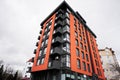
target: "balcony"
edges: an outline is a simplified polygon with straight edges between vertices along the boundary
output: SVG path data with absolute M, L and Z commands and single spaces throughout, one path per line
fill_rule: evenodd
M 56 13 L 56 15 L 63 14 L 64 13 L 62 9 L 59 9 Z
M 56 18 L 55 22 L 60 21 L 58 20 L 62 21 L 64 19 L 63 14 L 58 14 L 60 15 L 56 16 Z
M 60 28 L 58 28 L 54 30 L 53 35 L 54 37 L 59 36 L 63 35 L 62 34 L 62 29 Z
M 37 46 L 40 44 L 37 42 L 36 45 Z
M 50 62 L 49 63 L 49 69 L 60 69 L 60 61 L 58 60 L 54 60 Z
M 38 36 L 38 40 L 40 40 L 40 36 Z
M 55 37 L 54 39 L 53 37 L 52 44 L 53 46 L 57 46 L 62 43 L 62 39 L 59 37 Z
M 63 25 L 63 22 L 59 20 L 55 23 L 54 28 L 55 26 L 55 28 Z
M 42 30 L 40 30 L 40 34 L 42 34 Z
M 51 52 L 51 56 L 55 55 L 54 56 L 54 57 L 58 55 L 58 56 L 61 55 L 62 51 L 62 49 L 58 47 L 53 48 L 53 51 Z

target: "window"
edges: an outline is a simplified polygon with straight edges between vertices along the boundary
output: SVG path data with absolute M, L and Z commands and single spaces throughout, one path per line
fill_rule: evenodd
M 84 59 L 84 52 L 82 52 L 82 59 Z
M 75 36 L 78 37 L 78 33 L 76 32 L 75 31 Z
M 88 54 L 86 54 L 86 60 L 89 61 L 88 56 Z
M 82 62 L 83 66 L 83 70 L 86 70 L 86 66 L 85 62 Z
M 82 36 L 80 36 L 80 40 L 82 41 Z
M 80 56 L 79 48 L 78 50 L 76 47 L 76 55 L 79 56 Z
M 43 53 L 43 55 L 47 53 L 46 52 L 47 48 L 44 48 Z
M 45 44 L 44 43 L 43 41 L 41 47 Z
M 84 44 L 80 43 L 80 46 L 83 50 L 83 45 Z
M 67 12 L 65 14 L 69 19 L 69 13 Z
M 67 26 L 66 24 L 63 28 L 63 32 L 68 31 L 69 33 L 70 29 L 68 25 Z
M 66 55 L 66 66 L 69 67 L 70 67 L 70 56 L 68 55 Z
M 87 64 L 88 68 L 88 72 L 90 72 L 90 66 L 91 65 Z
M 99 66 L 99 62 L 96 60 L 95 59 L 96 66 Z
M 74 24 L 76 24 L 76 18 L 74 18 Z
M 70 44 L 68 43 L 63 43 L 63 50 L 67 51 L 69 54 L 70 50 Z
M 76 46 L 78 46 L 78 40 L 77 39 L 75 40 Z
M 68 18 L 66 18 L 66 23 L 69 24 L 70 23 Z
M 45 29 L 45 32 L 47 32 L 47 26 Z
M 86 39 L 84 39 L 84 43 L 86 44 Z
M 45 45 L 49 44 L 48 43 L 48 38 L 45 42 Z
M 41 64 L 45 63 L 44 62 L 44 58 L 41 59 Z
M 80 61 L 81 60 L 77 59 L 77 66 L 80 70 L 81 65 L 80 67 Z
M 67 7 L 67 12 L 70 13 L 71 12 Z
M 43 39 L 45 39 L 46 34 L 45 36 L 44 34 Z
M 41 64 L 40 63 L 40 60 L 38 58 L 37 65 Z
M 51 67 L 51 60 L 48 64 L 48 67 Z
M 63 36 L 63 40 L 66 41 L 70 41 L 70 37 L 69 33 L 65 33 Z
M 52 47 L 50 53 L 52 54 L 53 53 L 53 49 Z
M 87 47 L 85 45 L 85 50 L 87 53 Z
M 77 27 L 74 23 L 74 29 L 77 30 Z
M 65 80 L 65 74 L 62 74 L 61 76 L 61 80 Z
M 48 37 L 50 34 L 50 30 L 47 34 Z
M 41 56 L 42 52 L 42 50 L 39 51 L 39 56 Z

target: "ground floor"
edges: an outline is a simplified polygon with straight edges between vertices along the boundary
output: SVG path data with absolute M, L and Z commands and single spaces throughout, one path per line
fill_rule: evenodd
M 37 72 L 35 72 L 31 74 L 31 79 L 34 80 L 100 80 L 96 77 L 98 76 L 89 76 L 82 74 L 77 73 L 69 70 L 59 70 L 55 69 L 57 70 L 53 69 L 55 70 L 52 69 L 50 70 L 43 71 Z

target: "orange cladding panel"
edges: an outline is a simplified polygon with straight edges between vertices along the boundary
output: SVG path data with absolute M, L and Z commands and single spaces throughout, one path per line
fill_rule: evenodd
M 41 38 L 39 42 L 39 43 L 36 53 L 34 60 L 33 67 L 32 68 L 32 72 L 44 70 L 46 70 L 48 66 L 49 56 L 50 52 L 49 54 L 51 48 L 52 34 L 52 33 L 54 29 L 55 17 L 57 15 L 54 14 L 51 18 L 46 21 L 43 26 Z M 47 22 L 51 20 L 52 18 L 52 24 L 50 30 L 50 34 L 48 40 L 47 50 L 46 53 L 44 61 L 44 63 L 40 65 L 37 65 L 37 61 L 39 56 L 39 52 L 40 50 L 43 37 L 46 26 Z

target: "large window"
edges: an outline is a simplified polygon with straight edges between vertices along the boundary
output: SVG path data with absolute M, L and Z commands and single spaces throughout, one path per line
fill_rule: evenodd
M 69 24 L 70 22 L 68 18 L 66 18 L 66 23 Z
M 79 56 L 80 56 L 80 53 L 78 48 L 76 48 L 76 55 Z
M 68 43 L 63 43 L 63 50 L 67 51 L 69 54 L 70 50 L 70 44 Z
M 66 66 L 69 67 L 70 67 L 70 55 L 66 55 Z
M 65 14 L 69 19 L 69 13 L 67 12 Z
M 70 41 L 70 37 L 69 33 L 64 33 L 63 38 L 64 41 Z
M 80 64 L 80 60 L 78 58 L 77 61 L 77 66 L 80 70 L 81 67 Z

